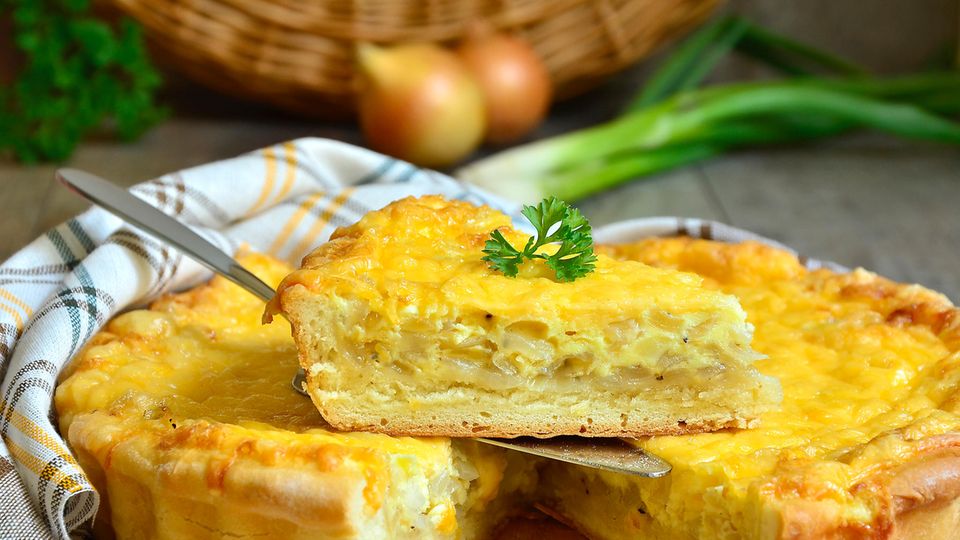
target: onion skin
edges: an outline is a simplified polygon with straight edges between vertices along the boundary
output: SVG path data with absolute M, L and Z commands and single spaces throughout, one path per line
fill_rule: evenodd
M 363 85 L 358 102 L 361 128 L 368 143 L 373 149 L 425 167 L 442 168 L 455 164 L 473 151 L 481 142 L 485 129 L 485 106 L 481 90 L 474 78 L 453 53 L 430 44 L 413 44 L 387 48 L 364 44 L 358 48 L 358 58 Z
M 539 125 L 546 113 L 552 97 L 552 86 L 549 74 L 541 59 L 527 42 L 519 38 L 503 34 L 475 33 L 458 47 L 458 55 L 471 72 L 475 75 L 483 91 L 486 102 L 487 116 L 487 129 L 486 142 L 501 145 L 516 141 Z

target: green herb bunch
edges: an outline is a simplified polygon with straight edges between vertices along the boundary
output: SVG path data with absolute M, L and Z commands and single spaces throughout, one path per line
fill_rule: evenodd
M 89 0 L 0 0 L 4 13 L 12 13 L 13 43 L 23 56 L 24 63 L 13 82 L 0 88 L 0 152 L 9 152 L 23 162 L 59 161 L 67 158 L 84 135 L 100 128 L 111 129 L 123 140 L 134 139 L 165 116 L 167 111 L 157 105 L 154 97 L 162 81 L 146 54 L 140 29 L 134 22 L 126 19 L 113 26 L 91 16 Z
M 510 277 L 514 277 L 518 274 L 520 265 L 526 260 L 540 259 L 545 260 L 548 267 L 554 270 L 556 277 L 559 281 L 572 281 L 593 271 L 596 260 L 593 250 L 593 244 L 591 228 L 586 218 L 577 209 L 554 197 L 542 201 L 536 206 L 523 206 L 522 213 L 536 229 L 536 235 L 528 239 L 522 251 L 517 249 L 497 230 L 491 231 L 491 239 L 487 240 L 483 251 L 486 255 L 482 259 L 490 264 L 491 268 L 497 270 Z M 539 250 L 546 245 L 558 243 L 559 247 L 552 253 L 540 253 Z

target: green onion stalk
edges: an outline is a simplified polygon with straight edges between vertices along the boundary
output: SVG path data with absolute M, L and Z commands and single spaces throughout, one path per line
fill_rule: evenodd
M 602 125 L 513 148 L 461 168 L 455 176 L 513 200 L 539 200 L 550 195 L 573 201 L 638 177 L 705 160 L 737 148 L 807 141 L 836 135 L 855 129 L 870 129 L 906 138 L 960 145 L 960 125 L 944 117 L 960 111 L 960 72 L 926 73 L 890 78 L 871 77 L 862 69 L 846 61 L 729 16 L 716 19 L 683 42 L 652 77 L 622 116 Z M 719 61 L 733 49 L 763 61 L 778 70 L 795 76 L 782 80 L 745 82 L 698 88 Z
M 949 84 L 943 84 L 946 78 L 938 74 L 928 79 L 929 87 L 915 77 L 905 80 L 803 80 L 782 82 L 744 83 L 687 91 L 603 125 L 513 148 L 462 168 L 456 176 L 496 193 L 521 200 L 538 200 L 551 194 L 566 200 L 576 200 L 627 180 L 710 158 L 736 147 L 807 140 L 834 135 L 856 128 L 868 128 L 908 138 L 960 145 L 960 126 L 924 107 L 926 98 L 935 98 L 933 105 L 939 110 L 956 110 L 960 98 L 948 99 L 950 92 L 960 96 L 960 76 L 953 76 Z

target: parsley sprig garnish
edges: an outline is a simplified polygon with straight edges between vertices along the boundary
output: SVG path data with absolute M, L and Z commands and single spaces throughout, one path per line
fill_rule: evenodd
M 492 269 L 497 270 L 510 277 L 514 277 L 518 274 L 520 265 L 526 260 L 543 259 L 548 267 L 554 270 L 557 280 L 565 282 L 572 281 L 591 272 L 595 268 L 596 257 L 593 252 L 593 240 L 589 223 L 580 211 L 555 197 L 542 200 L 537 206 L 524 206 L 521 213 L 529 220 L 536 230 L 536 236 L 530 237 L 522 251 L 517 249 L 497 230 L 491 231 L 491 238 L 487 240 L 483 251 L 486 255 L 481 259 L 489 263 Z M 560 243 L 558 249 L 551 254 L 538 252 L 544 245 Z

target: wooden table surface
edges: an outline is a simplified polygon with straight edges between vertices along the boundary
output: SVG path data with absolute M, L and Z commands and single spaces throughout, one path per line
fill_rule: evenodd
M 578 203 L 595 225 L 636 217 L 669 215 L 710 218 L 751 230 L 791 245 L 806 255 L 870 269 L 899 281 L 920 283 L 943 292 L 956 302 L 960 297 L 960 149 L 902 142 L 875 135 L 852 135 L 841 139 L 807 146 L 746 151 L 628 184 Z M 90 170 L 120 183 L 131 184 L 186 167 L 225 158 L 280 141 L 303 136 L 329 137 L 361 143 L 357 130 L 348 125 L 330 125 L 293 118 L 225 99 L 188 86 L 186 90 L 172 93 L 177 113 L 133 145 L 104 140 L 86 141 L 67 165 Z M 5 258 L 44 231 L 83 209 L 86 205 L 53 181 L 53 165 L 27 167 L 0 161 L 0 260 Z M 623 75 L 592 95 L 559 105 L 536 135 L 543 136 L 595 123 L 613 115 L 636 86 L 639 71 Z

